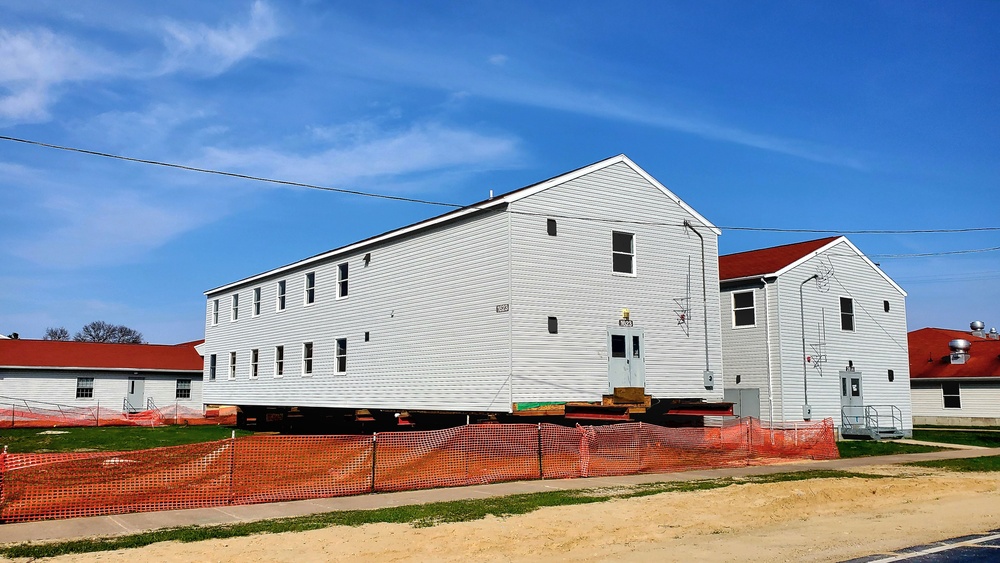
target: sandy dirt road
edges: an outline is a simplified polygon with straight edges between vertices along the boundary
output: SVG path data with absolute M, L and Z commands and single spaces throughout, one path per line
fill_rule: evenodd
M 884 475 L 880 478 L 821 479 L 767 484 L 745 484 L 707 491 L 667 493 L 648 497 L 585 505 L 548 508 L 524 515 L 416 529 L 408 525 L 380 524 L 352 528 L 338 527 L 302 533 L 273 534 L 189 544 L 161 543 L 139 549 L 60 557 L 51 561 L 163 562 L 216 561 L 271 561 L 295 563 L 338 561 L 466 561 L 489 562 L 524 561 L 838 561 L 962 535 L 1000 529 L 1000 473 L 948 473 L 940 471 L 886 466 L 864 468 L 864 473 Z

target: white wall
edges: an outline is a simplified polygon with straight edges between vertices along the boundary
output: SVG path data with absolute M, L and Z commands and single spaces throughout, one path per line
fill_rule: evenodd
M 176 403 L 180 406 L 200 410 L 203 404 L 201 374 L 167 374 L 152 372 L 130 372 L 95 370 L 72 370 L 60 371 L 46 370 L 4 370 L 0 385 L 0 396 L 78 407 L 94 407 L 100 403 L 101 408 L 121 409 L 129 387 L 128 380 L 129 376 L 145 378 L 143 404 L 132 406 L 137 409 L 146 409 L 145 399 L 152 397 L 157 407 L 162 408 Z M 93 398 L 76 398 L 77 380 L 80 376 L 94 378 Z M 176 383 L 178 379 L 191 379 L 191 397 L 187 399 L 176 399 Z
M 945 419 L 952 418 L 967 419 L 979 418 L 1000 419 L 1000 382 L 980 381 L 963 381 L 959 382 L 961 408 L 944 408 L 942 380 L 912 380 L 911 391 L 914 418 L 926 418 L 930 417 Z M 956 380 L 943 380 L 954 383 Z M 928 424 L 935 423 L 927 420 Z

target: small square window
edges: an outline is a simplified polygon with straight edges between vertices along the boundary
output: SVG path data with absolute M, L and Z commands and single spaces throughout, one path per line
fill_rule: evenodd
M 180 379 L 176 381 L 175 398 L 180 399 L 191 399 L 191 379 Z
M 547 232 L 549 236 L 557 236 L 557 224 L 555 219 L 547 219 Z
M 94 382 L 94 378 L 80 377 L 82 378 L 77 378 L 76 398 L 93 398 Z
M 558 334 L 558 321 L 557 317 L 550 316 L 548 319 L 548 332 L 551 334 Z
M 635 274 L 635 263 L 634 234 L 630 233 L 616 231 L 612 233 L 613 259 L 613 272 L 627 274 Z

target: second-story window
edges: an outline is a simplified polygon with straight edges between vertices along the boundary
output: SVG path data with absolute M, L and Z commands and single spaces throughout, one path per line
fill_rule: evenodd
M 239 317 L 239 294 L 232 295 L 231 308 L 231 321 L 237 321 Z
M 304 304 L 308 305 L 315 302 L 315 272 L 310 272 L 305 275 L 305 281 Z
M 732 293 L 733 319 L 733 325 L 737 327 L 746 326 L 755 326 L 755 312 L 754 291 L 736 292 Z
M 219 314 L 220 304 L 219 299 L 214 299 L 212 303 L 212 325 L 217 325 L 219 321 Z
M 613 259 L 613 272 L 624 274 L 635 274 L 635 257 L 634 234 L 630 233 L 616 231 L 612 233 Z
M 348 296 L 348 278 L 349 268 L 348 263 L 343 263 L 338 266 L 338 298 L 344 298 Z
M 285 310 L 286 302 L 286 280 L 282 280 L 277 282 L 276 291 L 276 310 L 281 311 Z
M 843 331 L 855 331 L 853 299 L 851 298 L 840 297 L 840 304 L 841 326 Z
M 259 316 L 261 311 L 261 289 L 262 288 L 258 287 L 253 289 L 253 295 L 252 316 Z

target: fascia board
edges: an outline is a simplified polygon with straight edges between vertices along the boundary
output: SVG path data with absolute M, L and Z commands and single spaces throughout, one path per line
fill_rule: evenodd
M 38 370 L 61 371 L 103 371 L 126 372 L 165 373 L 190 374 L 202 374 L 203 370 L 158 369 L 142 368 L 102 367 L 53 366 L 28 366 L 2 365 L 0 369 L 5 370 Z

